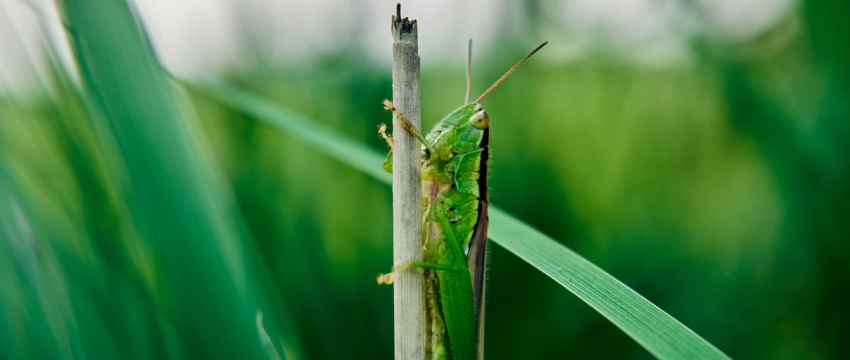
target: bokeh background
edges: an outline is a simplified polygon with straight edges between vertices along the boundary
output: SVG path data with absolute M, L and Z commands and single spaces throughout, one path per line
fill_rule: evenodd
M 572 248 L 637 291 L 734 358 L 783 359 L 850 357 L 848 299 L 850 134 L 850 2 L 804 0 L 678 0 L 448 1 L 406 1 L 402 12 L 419 20 L 424 128 L 463 103 L 466 39 L 474 37 L 473 96 L 481 92 L 517 59 L 545 39 L 551 43 L 483 102 L 492 119 L 491 195 L 493 203 Z M 391 267 L 391 192 L 387 186 L 315 151 L 295 136 L 190 91 L 178 91 L 185 147 L 166 148 L 157 156 L 107 136 L 82 82 L 63 7 L 45 0 L 0 0 L 0 359 L 278 357 L 311 359 L 392 358 L 392 288 L 375 286 L 375 275 Z M 186 83 L 225 82 L 249 90 L 378 151 L 386 151 L 375 126 L 391 120 L 379 102 L 392 95 L 389 23 L 395 1 L 136 1 L 130 3 L 165 70 Z M 650 354 L 567 291 L 500 247 L 492 245 L 486 349 L 490 359 L 651 358 Z M 157 145 L 167 136 L 135 140 Z M 134 163 L 144 164 L 148 177 L 137 174 Z M 191 167 L 176 166 L 186 152 Z M 120 82 L 108 92 L 123 92 Z

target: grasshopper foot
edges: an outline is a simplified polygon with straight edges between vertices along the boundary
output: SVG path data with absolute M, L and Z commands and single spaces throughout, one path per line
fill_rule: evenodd
M 392 272 L 388 274 L 379 274 L 379 275 L 376 280 L 378 285 L 390 285 L 394 282 L 396 274 L 396 273 Z
M 392 284 L 397 276 L 402 272 L 412 268 L 412 263 L 405 263 L 397 266 L 394 266 L 391 272 L 387 274 L 379 274 L 376 280 L 378 285 L 388 285 Z
M 382 106 L 383 104 L 385 110 L 396 112 L 397 112 L 397 110 L 393 104 L 392 102 L 387 99 L 384 99 L 382 103 Z
M 378 126 L 378 132 L 381 137 L 386 141 L 390 148 L 390 150 L 392 150 L 394 146 L 394 141 L 391 135 L 390 135 L 386 133 L 387 125 L 383 123 Z

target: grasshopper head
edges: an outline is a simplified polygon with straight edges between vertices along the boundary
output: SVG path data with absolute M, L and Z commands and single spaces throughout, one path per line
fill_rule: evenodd
M 475 108 L 476 112 L 470 117 L 468 121 L 471 126 L 476 129 L 481 130 L 486 130 L 489 126 L 489 116 L 480 104 L 475 104 Z
M 484 138 L 485 131 L 489 128 L 490 121 L 487 113 L 479 103 L 467 105 L 467 107 L 472 106 L 471 111 L 465 114 L 462 118 L 458 119 L 456 134 L 454 141 L 454 147 L 456 152 L 460 154 L 479 149 Z
M 447 161 L 456 156 L 478 149 L 484 137 L 484 133 L 489 127 L 489 117 L 480 104 L 472 103 L 464 106 L 451 113 L 439 122 L 428 135 L 427 139 L 441 154 L 437 154 L 442 161 Z
M 456 110 L 440 121 L 426 137 L 428 141 L 439 154 L 425 154 L 428 159 L 434 155 L 443 162 L 451 161 L 453 157 L 480 149 L 488 131 L 490 122 L 488 115 L 480 103 L 512 73 L 548 42 L 544 42 L 523 58 L 511 68 L 482 94 L 478 99 Z M 468 60 L 467 69 L 467 99 L 469 96 L 470 74 L 469 70 L 470 64 Z

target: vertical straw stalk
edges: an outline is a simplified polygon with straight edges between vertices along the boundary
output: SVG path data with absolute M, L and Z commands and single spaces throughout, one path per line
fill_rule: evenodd
M 393 118 L 394 139 L 393 172 L 393 263 L 398 264 L 421 259 L 422 246 L 421 233 L 421 184 L 420 153 L 417 139 L 402 127 L 396 114 Z M 401 7 L 398 3 L 396 14 L 392 18 L 393 52 L 393 102 L 398 110 L 416 127 L 420 129 L 420 60 L 418 54 L 417 25 L 416 21 L 401 17 Z M 395 359 L 424 359 L 425 349 L 423 287 L 421 274 L 416 271 L 401 271 L 394 284 L 394 319 Z

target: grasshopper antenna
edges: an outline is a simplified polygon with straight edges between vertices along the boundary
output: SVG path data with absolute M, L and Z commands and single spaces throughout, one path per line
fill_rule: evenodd
M 520 66 L 539 50 L 548 44 L 548 40 L 540 45 L 523 58 L 517 63 L 512 67 L 500 78 L 483 93 L 475 102 L 477 104 L 481 102 L 485 98 L 509 76 Z
M 472 45 L 472 38 L 470 38 L 468 44 L 468 52 L 466 68 L 466 83 L 467 85 L 466 90 L 466 94 L 464 104 L 468 104 L 469 102 L 471 91 L 471 67 Z

